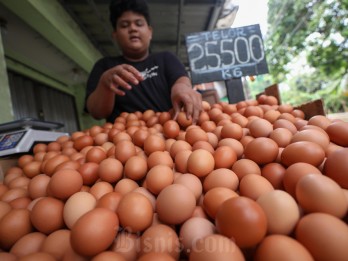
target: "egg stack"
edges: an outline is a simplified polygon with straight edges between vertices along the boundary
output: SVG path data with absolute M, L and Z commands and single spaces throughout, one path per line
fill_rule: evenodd
M 230 104 L 222 102 L 211 105 L 205 101 L 197 124 L 193 125 L 183 110 L 174 120 L 171 111 L 156 113 L 150 110 L 144 112 L 122 113 L 114 122 L 72 133 L 47 144 L 35 144 L 32 153 L 19 156 L 17 165 L 8 169 L 0 186 L 0 260 L 51 260 L 76 261 L 80 260 L 107 261 L 188 260 L 192 261 L 247 260 L 263 261 L 296 260 L 348 260 L 348 123 L 340 120 L 331 120 L 325 116 L 317 115 L 306 120 L 303 111 L 286 104 L 279 105 L 274 96 L 261 95 L 256 99 Z

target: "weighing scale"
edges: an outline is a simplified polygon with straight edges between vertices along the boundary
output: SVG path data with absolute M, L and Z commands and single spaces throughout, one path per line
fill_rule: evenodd
M 59 137 L 65 135 L 69 133 L 59 132 L 54 131 L 64 126 L 63 124 L 55 122 L 42 121 L 31 118 L 26 118 L 19 120 L 2 124 L 0 124 L 0 157 L 23 153 L 29 152 L 36 143 L 48 143 L 54 141 Z

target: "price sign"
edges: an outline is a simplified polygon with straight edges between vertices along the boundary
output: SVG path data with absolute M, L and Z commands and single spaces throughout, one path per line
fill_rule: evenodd
M 215 30 L 196 33 L 186 35 L 186 43 L 189 62 L 191 70 L 191 77 L 193 84 L 216 81 L 226 80 L 234 78 L 239 78 L 248 75 L 255 75 L 268 73 L 268 69 L 264 49 L 263 41 L 259 25 L 258 24 L 248 26 Z

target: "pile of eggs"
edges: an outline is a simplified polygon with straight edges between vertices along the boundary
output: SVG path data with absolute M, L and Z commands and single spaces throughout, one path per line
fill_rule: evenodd
M 303 111 L 294 108 L 290 105 L 280 105 L 273 96 L 260 95 L 257 99 L 230 104 L 222 102 L 212 105 L 203 101 L 203 110 L 196 125 L 187 117 L 182 111 L 174 121 L 171 112 L 156 113 L 150 110 L 144 112 L 122 113 L 114 122 L 72 133 L 47 144 L 35 144 L 32 153 L 19 156 L 17 165 L 8 169 L 0 186 L 0 260 L 50 260 L 77 261 L 81 260 L 106 261 L 188 260 L 192 261 L 227 260 L 283 261 L 288 260 L 348 260 L 348 123 L 318 115 L 306 120 Z

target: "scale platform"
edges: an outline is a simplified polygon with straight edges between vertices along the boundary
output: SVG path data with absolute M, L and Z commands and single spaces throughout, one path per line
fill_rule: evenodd
M 25 153 L 29 152 L 36 143 L 48 143 L 54 141 L 58 138 L 65 135 L 69 135 L 68 133 L 60 132 L 55 131 L 65 125 L 60 123 L 43 121 L 38 120 L 31 118 L 26 118 L 19 120 L 2 124 L 0 124 L 0 157 L 8 156 L 18 154 Z

